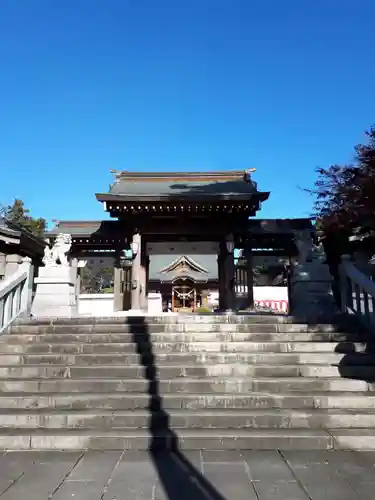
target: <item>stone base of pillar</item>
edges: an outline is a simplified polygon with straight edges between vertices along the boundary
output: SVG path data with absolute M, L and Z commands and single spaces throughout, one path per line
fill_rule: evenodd
M 328 265 L 319 261 L 314 261 L 303 264 L 294 266 L 291 282 L 291 291 L 292 315 L 303 320 L 318 322 L 323 320 L 328 321 L 333 318 L 338 311 L 338 307 L 335 302 L 332 291 L 332 277 L 329 271 Z
M 236 314 L 236 311 L 232 309 L 227 309 L 221 312 L 226 315 L 231 315 Z
M 119 267 L 119 263 L 116 263 L 114 269 L 114 312 L 122 311 L 123 307 L 123 295 L 121 292 L 121 279 L 123 272 L 123 270 Z
M 146 266 L 142 264 L 140 268 L 140 274 L 139 272 L 140 280 L 140 309 L 143 311 L 147 311 L 147 306 L 148 306 L 147 302 L 146 289 L 147 275 L 147 271 Z
M 36 290 L 31 310 L 31 314 L 36 317 L 70 317 L 77 316 L 78 312 L 76 292 L 77 271 L 75 267 L 70 267 L 59 265 L 39 268 L 39 276 L 35 278 Z
M 131 309 L 127 311 L 126 310 L 126 315 L 133 316 L 143 316 L 145 315 L 145 311 L 140 309 Z

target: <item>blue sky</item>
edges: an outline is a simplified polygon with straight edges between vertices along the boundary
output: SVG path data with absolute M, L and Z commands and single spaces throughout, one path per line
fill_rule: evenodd
M 62 219 L 105 218 L 102 206 L 95 200 L 94 193 L 107 190 L 111 181 L 110 169 L 149 170 L 213 170 L 257 168 L 255 176 L 260 189 L 272 191 L 260 214 L 263 218 L 310 216 L 312 199 L 299 188 L 313 186 L 316 166 L 352 161 L 354 145 L 363 139 L 363 132 L 375 122 L 375 68 L 373 62 L 375 4 L 373 0 L 8 0 L 2 0 L 0 10 L 0 170 L 0 202 L 5 205 L 15 197 L 22 198 L 35 216 Z

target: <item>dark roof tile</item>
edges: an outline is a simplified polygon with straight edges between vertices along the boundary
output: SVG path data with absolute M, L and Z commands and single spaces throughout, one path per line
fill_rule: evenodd
M 233 171 L 209 172 L 177 172 L 173 173 L 161 172 L 146 172 L 142 173 L 122 172 L 116 172 L 116 178 L 108 194 L 97 194 L 97 198 L 102 201 L 107 197 L 117 197 L 133 199 L 137 198 L 139 200 L 143 197 L 151 197 L 156 196 L 174 198 L 181 196 L 220 197 L 243 196 L 250 197 L 256 193 L 264 199 L 268 197 L 269 193 L 261 193 L 257 191 L 257 186 L 255 182 L 245 182 L 245 171 L 241 170 Z

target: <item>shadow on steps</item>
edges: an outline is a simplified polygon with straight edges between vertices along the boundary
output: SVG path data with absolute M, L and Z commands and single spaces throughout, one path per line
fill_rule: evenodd
M 351 340 L 344 340 L 338 343 L 335 349 L 336 353 L 345 354 L 337 365 L 340 377 L 365 381 L 369 383 L 375 383 L 375 335 L 371 332 L 364 328 L 354 316 L 345 316 L 336 326 L 350 335 Z M 358 345 L 360 345 L 360 350 L 358 350 Z
M 170 420 L 168 412 L 164 409 L 162 397 L 160 393 L 157 371 L 151 338 L 147 322 L 144 317 L 128 317 L 127 322 L 133 337 L 133 341 L 137 348 L 141 363 L 145 370 L 145 377 L 148 381 L 149 405 L 150 418 L 149 423 L 149 430 L 151 438 L 149 452 L 158 474 L 160 483 L 168 500 L 226 500 L 216 489 L 184 455 L 180 449 L 178 437 L 170 427 Z

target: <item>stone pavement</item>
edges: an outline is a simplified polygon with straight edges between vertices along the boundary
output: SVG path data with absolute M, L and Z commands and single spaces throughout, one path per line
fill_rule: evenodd
M 219 452 L 208 451 L 186 452 L 181 451 L 174 454 L 104 452 L 73 453 L 69 452 L 12 452 L 0 456 L 0 500 L 111 500 L 373 500 L 375 496 L 375 453 L 355 452 L 294 451 L 286 452 L 269 451 Z

